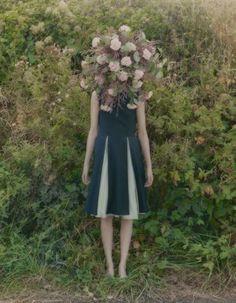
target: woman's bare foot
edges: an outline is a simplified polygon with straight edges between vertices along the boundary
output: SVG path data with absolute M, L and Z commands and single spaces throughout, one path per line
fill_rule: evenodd
M 124 264 L 120 263 L 119 266 L 119 274 L 120 278 L 126 278 L 127 276 L 126 269 Z
M 113 277 L 114 275 L 114 268 L 113 263 L 109 264 L 108 263 L 107 268 L 106 275 L 109 276 Z

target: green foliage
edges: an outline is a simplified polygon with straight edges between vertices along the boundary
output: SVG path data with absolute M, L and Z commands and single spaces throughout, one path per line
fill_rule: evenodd
M 23 275 L 23 268 L 32 272 L 42 270 L 45 265 L 65 270 L 68 275 L 85 284 L 93 279 L 89 270 L 97 270 L 96 248 L 99 231 L 97 224 L 89 229 L 89 233 L 82 233 L 86 217 L 81 213 L 86 189 L 81 180 L 81 176 L 89 122 L 89 96 L 81 91 L 78 80 L 80 62 L 95 35 L 111 26 L 117 27 L 125 23 L 135 29 L 142 28 L 149 39 L 158 40 L 162 55 L 169 57 L 164 66 L 164 79 L 146 84 L 154 93 L 147 106 L 147 126 L 150 142 L 155 184 L 148 191 L 150 214 L 135 225 L 135 235 L 137 240 L 151 247 L 153 254 L 157 249 L 160 256 L 153 270 L 156 274 L 181 260 L 186 265 L 198 267 L 210 273 L 235 266 L 236 201 L 236 127 L 235 62 L 233 54 L 235 42 L 232 37 L 228 45 L 222 45 L 221 38 L 217 33 L 209 16 L 201 5 L 191 1 L 131 1 L 129 5 L 124 1 L 68 1 L 64 4 L 57 1 L 30 0 L 13 4 L 11 0 L 1 4 L 0 23 L 0 82 L 0 125 L 1 129 L 0 146 L 0 225 L 2 236 L 0 244 L 1 274 L 9 276 L 11 270 Z M 33 250 L 27 253 L 27 247 Z M 148 259 L 152 254 L 146 253 Z

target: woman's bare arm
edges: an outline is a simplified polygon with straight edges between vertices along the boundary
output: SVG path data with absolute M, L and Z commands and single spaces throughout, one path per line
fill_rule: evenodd
M 94 147 L 95 140 L 97 135 L 98 127 L 98 119 L 99 107 L 99 103 L 97 99 L 98 97 L 95 91 L 92 94 L 90 104 L 90 128 L 88 134 L 86 146 L 86 152 L 85 156 L 83 169 L 82 178 L 83 183 L 87 185 L 90 181 L 90 177 L 88 175 L 89 168 L 92 155 Z
M 146 179 L 145 186 L 147 187 L 152 185 L 153 179 L 152 167 L 150 151 L 150 147 L 149 140 L 146 128 L 145 106 L 145 102 L 138 102 L 136 113 L 137 113 L 138 130 L 138 134 L 139 140 L 140 141 L 143 153 L 146 166 Z

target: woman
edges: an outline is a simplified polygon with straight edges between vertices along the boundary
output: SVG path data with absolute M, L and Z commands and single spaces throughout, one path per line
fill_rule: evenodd
M 138 214 L 148 212 L 146 188 L 152 185 L 153 181 L 153 176 L 148 135 L 147 136 L 145 117 L 145 102 L 138 102 L 137 107 L 127 107 L 128 95 L 122 107 L 117 106 L 111 111 L 101 110 L 101 99 L 94 90 L 91 97 L 90 114 L 90 128 L 87 140 L 86 152 L 83 169 L 82 178 L 83 183 L 88 185 L 88 193 L 84 210 L 88 213 L 97 217 L 101 218 L 101 233 L 104 250 L 106 258 L 107 270 L 107 275 L 114 276 L 114 269 L 112 257 L 113 237 L 113 227 L 112 223 L 113 217 L 121 217 L 120 241 L 121 253 L 119 268 L 119 277 L 127 277 L 126 268 L 126 263 L 132 234 L 133 220 L 138 218 Z M 89 168 L 93 150 L 95 151 L 92 178 L 89 177 Z M 136 124 L 138 134 L 136 136 Z

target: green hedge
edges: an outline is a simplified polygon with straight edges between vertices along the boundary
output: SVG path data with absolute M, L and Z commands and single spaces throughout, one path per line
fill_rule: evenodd
M 152 239 L 153 251 L 157 247 L 166 257 L 181 254 L 186 250 L 199 265 L 212 271 L 222 262 L 235 262 L 236 201 L 236 128 L 235 61 L 223 51 L 228 47 L 223 45 L 207 12 L 201 7 L 189 1 L 176 2 L 156 1 L 133 1 L 129 4 L 125 1 L 97 1 L 97 5 L 81 1 L 61 1 L 34 1 L 20 1 L 14 5 L 11 0 L 1 4 L 0 23 L 0 62 L 1 66 L 0 77 L 1 82 L 0 101 L 1 150 L 0 157 L 0 224 L 2 235 L 2 245 L 7 245 L 11 226 L 13 235 L 17 233 L 38 247 L 46 247 L 50 252 L 48 262 L 53 265 L 57 254 L 71 261 L 74 251 L 66 248 L 65 243 L 72 243 L 78 237 L 76 225 L 89 219 L 81 211 L 87 190 L 81 181 L 81 176 L 89 124 L 89 96 L 80 89 L 78 79 L 80 61 L 96 33 L 110 26 L 128 25 L 135 29 L 142 27 L 148 38 L 157 40 L 167 60 L 162 84 L 148 83 L 154 93 L 147 107 L 147 125 L 150 142 L 155 184 L 147 191 L 151 210 L 150 215 L 141 222 L 135 222 L 135 233 L 140 241 L 145 243 L 145 236 L 138 237 L 139 231 Z M 98 236 L 98 230 L 94 228 L 93 232 Z M 68 268 L 74 270 L 72 262 Z M 230 49 L 235 45 L 231 40 Z M 214 238 L 206 240 L 206 235 Z M 45 240 L 37 242 L 40 237 Z

